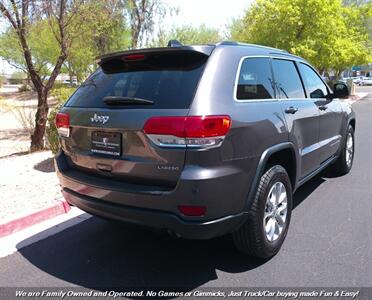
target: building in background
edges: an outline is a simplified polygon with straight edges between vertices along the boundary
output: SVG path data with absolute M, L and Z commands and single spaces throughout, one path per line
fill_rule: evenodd
M 361 76 L 368 77 L 372 77 L 372 63 L 368 63 L 368 64 L 360 66 L 354 66 L 350 69 L 343 72 L 343 77 L 354 77 Z

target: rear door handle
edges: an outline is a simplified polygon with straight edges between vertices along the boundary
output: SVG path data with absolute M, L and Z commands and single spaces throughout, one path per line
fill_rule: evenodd
M 323 111 L 327 110 L 329 108 L 325 105 L 321 105 L 320 107 L 319 105 L 319 109 Z
M 289 107 L 285 109 L 285 113 L 290 114 L 295 114 L 298 110 L 299 109 L 292 106 Z

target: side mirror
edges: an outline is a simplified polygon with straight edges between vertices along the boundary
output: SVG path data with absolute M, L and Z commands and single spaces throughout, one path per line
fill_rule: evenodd
M 334 84 L 333 91 L 333 97 L 331 98 L 347 98 L 349 95 L 349 91 L 348 87 L 345 83 L 341 82 L 337 82 L 339 83 Z
M 310 98 L 324 98 L 325 96 L 322 90 L 321 89 L 318 89 L 314 90 L 314 91 L 310 93 Z

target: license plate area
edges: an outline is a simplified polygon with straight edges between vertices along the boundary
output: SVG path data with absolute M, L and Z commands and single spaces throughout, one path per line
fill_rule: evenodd
M 91 141 L 91 152 L 98 154 L 113 156 L 120 156 L 121 154 L 121 134 L 119 133 L 107 132 L 98 131 L 94 131 L 92 132 Z

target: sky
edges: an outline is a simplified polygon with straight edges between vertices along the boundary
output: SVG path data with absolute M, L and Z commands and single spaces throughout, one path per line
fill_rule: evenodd
M 197 26 L 204 24 L 209 27 L 218 28 L 222 34 L 225 32 L 226 26 L 231 23 L 232 19 L 242 17 L 243 13 L 254 0 L 228 0 L 230 1 L 222 0 L 165 0 L 163 1 L 171 6 L 179 7 L 179 14 L 176 16 L 168 16 L 164 21 L 164 26 L 170 28 L 173 26 L 190 25 Z
M 175 26 L 189 25 L 196 26 L 204 24 L 208 27 L 218 28 L 221 34 L 225 34 L 228 25 L 230 24 L 233 19 L 241 17 L 245 11 L 254 0 L 228 0 L 230 1 L 222 0 L 163 0 L 165 4 L 173 7 L 177 7 L 179 11 L 178 15 L 166 16 L 163 21 L 163 25 L 166 29 L 170 29 Z M 0 73 L 4 72 L 8 74 L 14 72 L 14 68 L 10 66 L 0 58 Z M 2 29 L 4 24 L 1 24 Z

